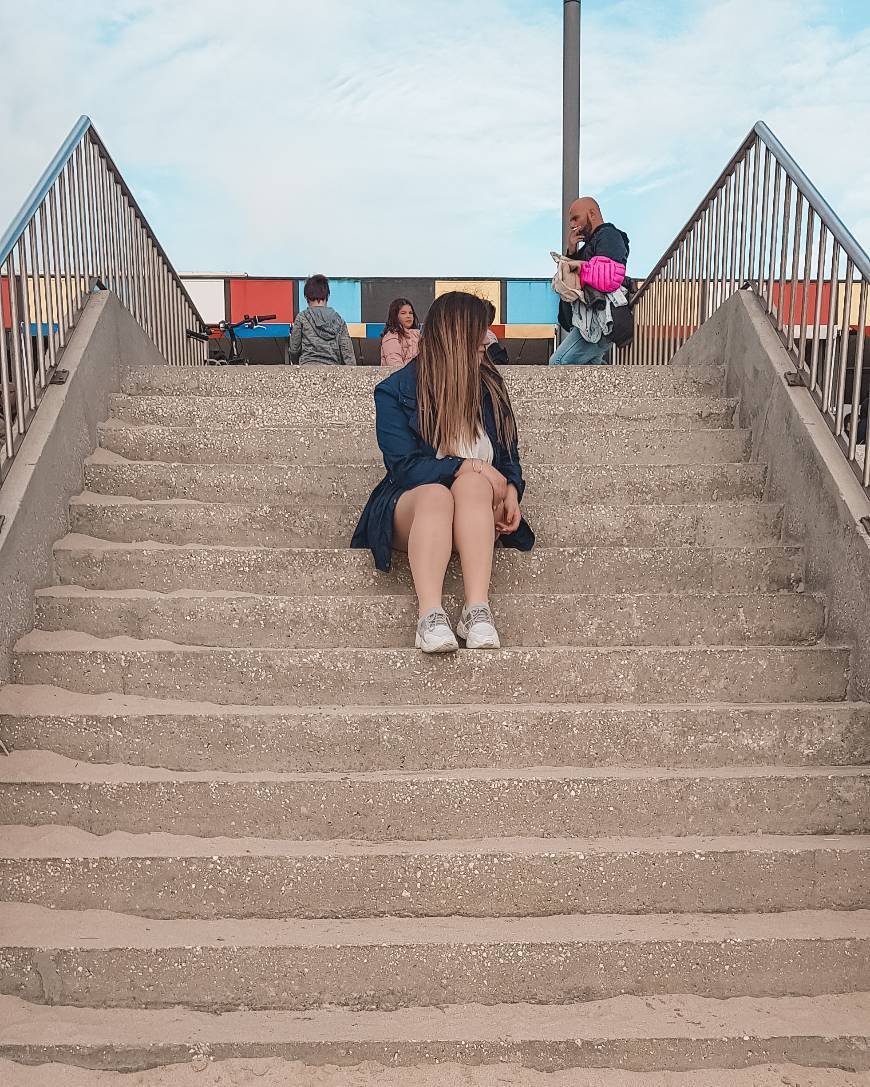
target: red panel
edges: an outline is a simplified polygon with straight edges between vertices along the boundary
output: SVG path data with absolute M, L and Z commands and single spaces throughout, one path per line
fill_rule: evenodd
M 10 329 L 12 326 L 9 287 L 9 281 L 7 277 L 3 277 L 0 281 L 0 310 L 2 310 L 3 322 L 3 329 Z
M 505 335 L 505 324 L 495 324 L 491 326 L 491 330 L 498 339 L 504 339 Z
M 276 314 L 275 321 L 281 323 L 292 323 L 294 317 L 293 302 L 293 279 L 230 279 L 230 321 L 235 322 L 242 320 L 246 314 Z
M 831 288 L 830 282 L 825 282 L 822 287 L 820 319 L 820 326 L 824 327 L 827 323 L 829 311 Z M 811 326 L 814 318 L 816 299 L 816 282 L 809 282 L 807 294 L 807 323 Z M 803 283 L 796 283 L 795 295 L 795 305 L 792 323 L 796 325 L 800 323 L 803 301 Z M 787 319 L 791 312 L 791 282 L 785 284 L 783 313 Z M 775 282 L 773 286 L 773 299 L 775 304 L 779 310 L 779 282 Z

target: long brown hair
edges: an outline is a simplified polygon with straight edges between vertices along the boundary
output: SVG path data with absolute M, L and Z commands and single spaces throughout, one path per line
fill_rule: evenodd
M 419 329 L 419 322 L 414 305 L 408 298 L 401 297 L 393 300 L 390 305 L 387 320 L 381 335 L 381 339 L 389 333 L 394 332 L 404 339 L 408 337 L 409 330 L 404 327 L 399 319 L 399 312 L 406 305 L 411 307 L 413 315 L 413 322 L 412 329 Z
M 483 388 L 489 393 L 494 411 L 498 439 L 508 450 L 512 449 L 517 437 L 515 418 L 506 387 L 496 367 L 485 357 L 480 360 L 480 347 L 489 325 L 486 301 L 466 292 L 449 292 L 436 299 L 429 311 L 424 324 L 417 361 L 418 416 L 421 435 L 433 448 L 453 452 L 463 444 L 473 444 L 483 426 Z

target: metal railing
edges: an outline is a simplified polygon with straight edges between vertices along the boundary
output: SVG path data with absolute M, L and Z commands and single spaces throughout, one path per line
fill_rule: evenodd
M 170 364 L 191 365 L 205 361 L 202 345 L 185 337 L 186 327 L 201 327 L 200 314 L 88 117 L 82 117 L 71 131 L 0 242 L 0 409 L 3 439 L 0 448 L 0 482 L 5 477 L 49 383 L 63 379 L 59 366 L 72 331 L 92 290 L 113 290 Z
M 870 258 L 765 123 L 758 122 L 639 290 L 633 302 L 636 328 L 633 345 L 618 353 L 619 363 L 664 365 L 735 290 L 750 289 L 758 296 L 792 358 L 799 383 L 806 385 L 865 489 L 870 487 L 870 457 L 864 456 L 870 383 L 870 351 L 866 373 L 864 368 Z

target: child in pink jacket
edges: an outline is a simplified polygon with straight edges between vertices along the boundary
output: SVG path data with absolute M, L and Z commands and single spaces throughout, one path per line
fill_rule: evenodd
M 420 334 L 419 323 L 412 303 L 407 298 L 397 298 L 391 303 L 382 337 L 381 350 L 381 365 L 390 368 L 399 368 L 415 358 L 418 352 Z

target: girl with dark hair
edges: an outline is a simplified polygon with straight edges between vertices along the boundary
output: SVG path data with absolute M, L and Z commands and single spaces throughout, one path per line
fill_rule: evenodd
M 429 654 L 454 651 L 459 647 L 442 603 L 445 572 L 453 550 L 459 554 L 466 600 L 457 630 L 469 648 L 499 648 L 500 642 L 488 601 L 494 549 L 497 534 L 505 545 L 529 551 L 535 537 L 519 512 L 525 486 L 519 461 L 516 422 L 504 380 L 485 354 L 488 315 L 484 301 L 464 292 L 452 292 L 437 298 L 429 312 L 416 360 L 386 378 L 375 389 L 377 437 L 388 474 L 371 494 L 353 537 L 352 547 L 372 549 L 377 569 L 389 571 L 393 549 L 407 552 L 419 605 L 416 646 Z
M 381 351 L 381 365 L 394 368 L 403 366 L 417 355 L 420 337 L 419 324 L 413 304 L 407 298 L 396 298 L 390 305 L 386 324 L 382 334 Z

